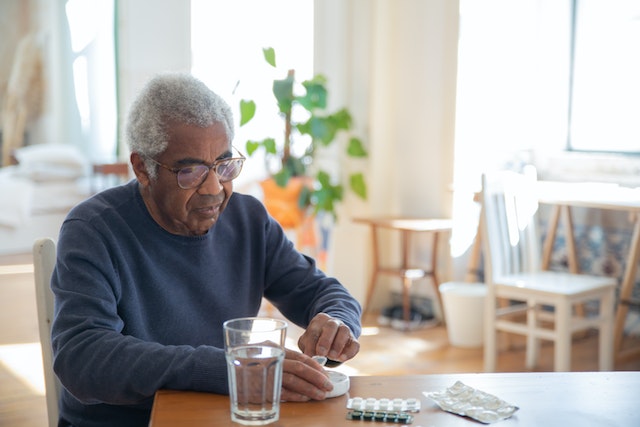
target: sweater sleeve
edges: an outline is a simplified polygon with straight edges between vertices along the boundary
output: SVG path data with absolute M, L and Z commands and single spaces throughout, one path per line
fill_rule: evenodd
M 319 313 L 324 313 L 342 320 L 351 330 L 355 337 L 359 337 L 361 332 L 361 305 L 336 278 L 328 276 L 322 271 L 318 269 L 314 259 L 298 252 L 293 245 L 285 236 L 281 228 L 272 218 L 266 224 L 267 258 L 266 286 L 265 295 L 287 318 L 303 328 L 307 327 L 313 317 Z

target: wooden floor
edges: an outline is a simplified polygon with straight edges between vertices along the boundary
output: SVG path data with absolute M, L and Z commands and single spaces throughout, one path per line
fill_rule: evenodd
M 0 427 L 40 427 L 46 425 L 46 409 L 44 395 L 31 260 L 30 255 L 0 257 Z M 446 328 L 439 326 L 405 332 L 377 325 L 376 315 L 365 317 L 365 326 L 361 340 L 361 350 L 358 356 L 338 369 L 351 375 L 391 375 L 482 372 L 482 348 L 459 348 L 448 345 Z M 576 339 L 572 348 L 572 370 L 587 371 L 597 370 L 597 334 L 593 333 Z M 525 371 L 523 346 L 516 343 L 514 349 L 500 353 L 498 365 L 500 371 Z M 547 344 L 542 350 L 540 366 L 536 370 L 547 371 L 552 369 L 553 346 Z M 640 360 L 633 360 L 616 366 L 616 370 L 640 370 Z M 292 339 L 299 332 L 292 329 Z

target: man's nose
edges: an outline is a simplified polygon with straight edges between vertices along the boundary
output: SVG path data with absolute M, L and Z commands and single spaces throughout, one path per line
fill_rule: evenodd
M 198 190 L 201 194 L 209 194 L 216 195 L 220 193 L 224 190 L 223 186 L 214 170 L 212 168 L 208 174 L 204 181 L 200 186 Z

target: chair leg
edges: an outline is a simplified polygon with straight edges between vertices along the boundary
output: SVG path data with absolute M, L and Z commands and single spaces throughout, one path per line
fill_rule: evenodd
M 614 368 L 614 290 L 609 291 L 604 294 L 600 302 L 599 314 L 602 320 L 599 330 L 599 371 L 612 371 Z
M 411 306 L 410 293 L 410 289 L 412 285 L 412 279 L 405 274 L 403 278 L 402 300 L 403 310 L 403 318 L 407 327 L 410 323 L 411 318 L 410 317 Z
M 540 339 L 536 336 L 535 331 L 538 327 L 537 318 L 537 312 L 538 308 L 535 302 L 528 302 L 527 319 L 527 325 L 528 331 L 526 341 L 526 368 L 530 370 L 534 369 L 538 361 L 540 346 Z
M 485 301 L 484 324 L 484 372 L 496 372 L 497 352 L 497 332 L 495 327 L 496 317 L 496 298 L 492 295 L 487 295 Z
M 567 301 L 555 305 L 555 327 L 554 370 L 557 372 L 566 372 L 570 371 L 571 353 L 572 334 L 569 327 L 571 312 L 571 306 Z
M 513 343 L 513 335 L 510 333 L 503 333 L 499 335 L 496 335 L 496 347 L 498 352 L 503 351 L 507 351 L 512 350 L 514 346 Z M 509 300 L 504 298 L 499 298 L 501 299 L 496 299 L 495 309 L 500 308 L 504 308 L 509 306 L 510 302 Z

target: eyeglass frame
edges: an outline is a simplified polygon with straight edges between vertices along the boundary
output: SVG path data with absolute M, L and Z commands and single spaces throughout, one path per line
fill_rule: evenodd
M 217 159 L 210 165 L 203 163 L 197 163 L 193 165 L 181 167 L 174 167 L 164 164 L 149 156 L 145 156 L 145 157 L 161 167 L 175 174 L 178 187 L 186 190 L 200 187 L 206 180 L 211 170 L 213 169 L 216 176 L 220 183 L 232 182 L 234 179 L 238 177 L 242 170 L 246 156 L 233 145 L 231 149 L 235 150 L 241 157 L 229 157 Z M 180 183 L 178 175 L 182 170 L 195 166 L 205 166 L 209 169 L 207 171 L 203 176 L 201 182 L 191 187 L 183 187 Z M 235 161 L 239 161 L 243 161 L 237 175 L 231 179 L 223 181 L 217 171 L 217 167 L 224 162 Z

